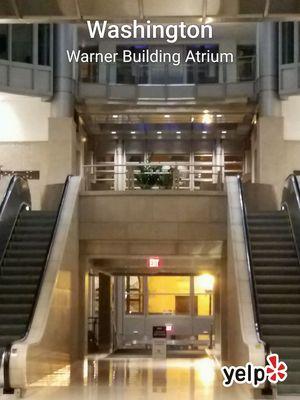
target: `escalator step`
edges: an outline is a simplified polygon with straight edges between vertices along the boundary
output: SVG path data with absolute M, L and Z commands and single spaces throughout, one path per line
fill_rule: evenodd
M 2 284 L 3 285 L 7 285 L 9 288 L 13 285 L 33 284 L 37 284 L 40 278 L 40 275 L 30 275 L 26 274 L 22 275 L 11 275 L 5 276 L 3 273 L 0 279 L 0 288 Z
M 273 276 L 272 275 L 278 276 L 279 275 L 288 275 L 286 276 L 295 275 L 300 275 L 300 268 L 299 266 L 289 267 L 280 267 L 260 266 L 255 266 L 257 267 L 254 267 L 255 274 L 258 278 L 259 275 Z
M 10 303 L 2 304 L 0 302 L 0 314 L 7 314 L 11 315 L 20 314 L 29 314 L 31 310 L 32 306 L 32 304 L 13 304 L 15 303 L 9 304 Z
M 295 252 L 295 245 L 293 241 L 275 241 L 271 242 L 263 241 L 252 241 L 251 243 L 251 247 L 252 251 L 260 250 L 265 249 L 268 251 L 272 249 L 279 250 L 286 250 L 284 249 L 290 250 L 294 250 Z
M 295 358 L 300 359 L 300 347 L 292 347 L 294 348 L 288 347 L 281 347 L 273 346 L 271 350 L 272 350 L 272 352 L 277 354 L 283 359 L 293 359 Z
M 14 243 L 17 242 L 22 242 L 20 243 L 29 242 L 46 243 L 48 244 L 51 237 L 51 233 L 39 233 L 27 235 L 28 234 L 20 234 L 14 233 L 12 236 L 12 240 Z
M 12 293 L 6 294 L 0 293 L 0 304 L 9 304 L 20 305 L 24 304 L 24 305 L 28 304 L 32 305 L 33 303 L 34 298 L 34 294 L 28 294 L 30 293 L 22 294 L 10 294 Z
M 43 266 L 45 261 L 45 257 L 38 257 L 34 258 L 21 258 L 23 259 L 15 258 L 8 258 L 3 260 L 3 266 Z
M 23 336 L 19 335 L 6 335 L 4 336 L 0 336 L 0 346 L 6 346 L 8 344 L 12 343 L 12 342 L 17 340 L 21 338 Z
M 269 335 L 276 336 L 299 336 L 300 334 L 300 325 L 292 324 L 294 325 L 289 325 L 267 324 L 269 325 L 261 324 L 261 329 L 263 336 Z
M 259 297 L 260 299 L 260 295 L 272 294 L 275 300 L 275 296 L 282 294 L 287 295 L 294 295 L 292 294 L 300 295 L 300 285 L 294 284 L 257 284 L 256 286 Z
M 260 258 L 278 258 L 276 257 L 283 258 L 297 258 L 296 248 L 288 249 L 281 249 L 283 248 L 277 249 L 269 249 L 261 248 L 263 249 L 255 250 L 251 249 L 253 250 L 251 251 L 253 259 Z
M 33 227 L 33 226 L 24 227 L 20 226 L 16 226 L 14 230 L 14 233 L 17 234 L 23 234 L 27 235 L 36 234 L 44 234 L 42 233 L 48 234 L 50 235 L 52 230 L 51 228 L 42 226 Z
M 1 281 L 0 282 L 0 291 L 1 295 L 0 296 L 4 294 L 15 294 L 19 295 L 24 294 L 31 294 L 32 296 L 36 293 L 37 286 L 36 284 L 24 283 L 19 285 L 17 284 L 3 285 Z
M 281 325 L 288 324 L 286 325 L 296 324 L 294 325 L 300 324 L 300 314 L 261 314 L 259 318 L 261 324 L 268 324 L 277 325 L 275 324 Z
M 26 333 L 27 324 L 0 324 L 0 339 L 1 337 L 1 336 L 14 335 L 23 335 L 25 331 Z
M 0 318 L 1 324 L 22 324 L 26 325 L 30 314 L 29 313 L 17 314 L 8 314 L 0 313 Z
M 298 305 L 300 311 L 300 295 L 298 294 L 258 294 L 259 306 L 264 306 L 269 305 L 278 306 L 278 313 L 281 313 L 281 307 L 284 308 L 285 312 L 289 312 L 289 308 L 287 307 L 291 307 L 291 312 L 289 313 L 294 313 L 293 308 L 297 308 Z
M 13 275 L 22 276 L 34 276 L 38 275 L 38 276 L 42 273 L 43 266 L 7 266 L 1 268 L 3 276 L 15 276 Z
M 260 285 L 265 285 L 269 286 L 270 285 L 280 285 L 284 286 L 288 284 L 289 285 L 293 285 L 293 287 L 296 285 L 300 285 L 300 272 L 299 270 L 299 274 L 295 275 L 271 275 L 273 274 L 265 275 L 257 275 L 255 278 L 255 282 Z M 300 271 L 300 267 L 298 267 L 299 269 Z
M 264 335 L 263 338 L 266 342 L 270 345 L 271 349 L 275 346 L 278 347 L 300 347 L 300 336 L 286 335 L 276 336 L 278 335 Z
M 10 249 L 10 248 L 6 251 L 5 256 L 5 258 L 40 258 L 45 257 L 47 250 L 47 249 L 21 249 Z
M 34 241 L 16 241 L 12 240 L 9 244 L 9 249 L 10 251 L 15 250 L 42 250 L 46 251 L 48 247 L 48 240 L 46 241 L 32 240 Z
M 299 266 L 299 262 L 297 257 L 282 257 L 284 258 L 275 257 L 265 258 L 261 257 L 261 258 L 257 257 L 253 258 L 253 265 L 256 266 L 284 266 L 282 267 L 289 266 Z

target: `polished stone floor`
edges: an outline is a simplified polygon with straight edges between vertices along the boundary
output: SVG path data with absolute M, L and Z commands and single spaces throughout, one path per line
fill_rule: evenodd
M 95 356 L 71 367 L 67 367 L 50 376 L 36 383 L 26 392 L 25 397 L 32 400 L 92 400 L 101 399 L 152 400 L 180 400 L 191 399 L 220 400 L 224 399 L 241 400 L 250 398 L 238 387 L 223 388 L 220 375 L 214 362 L 204 354 L 202 357 L 184 358 L 171 357 L 166 360 L 157 360 L 144 356 L 121 355 L 111 357 Z

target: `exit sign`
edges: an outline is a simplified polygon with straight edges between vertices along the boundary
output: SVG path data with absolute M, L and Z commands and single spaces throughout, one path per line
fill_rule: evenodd
M 162 265 L 162 259 L 161 261 L 160 257 L 149 257 L 147 261 L 147 267 L 150 268 L 160 268 Z

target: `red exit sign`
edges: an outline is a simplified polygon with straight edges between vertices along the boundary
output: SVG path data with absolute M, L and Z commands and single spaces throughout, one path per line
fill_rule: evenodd
M 161 261 L 160 257 L 149 257 L 147 261 L 147 267 L 150 268 L 158 268 L 162 267 L 162 259 Z

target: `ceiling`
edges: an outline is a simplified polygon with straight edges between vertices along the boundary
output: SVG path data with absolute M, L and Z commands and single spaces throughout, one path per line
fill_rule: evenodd
M 2 0 L 0 4 L 0 18 L 7 21 L 21 21 L 25 19 L 33 22 L 43 20 L 53 21 L 70 20 L 78 21 L 90 19 L 103 19 L 119 21 L 129 20 L 135 18 L 141 20 L 150 18 L 154 20 L 158 19 L 165 20 L 171 19 L 176 20 L 188 19 L 199 22 L 204 18 L 206 22 L 219 21 L 228 21 L 261 20 L 265 18 L 278 19 L 300 19 L 300 0 L 184 0 L 108 0 Z
M 77 111 L 79 114 L 81 123 L 88 134 L 107 140 L 120 138 L 130 140 L 157 140 L 161 139 L 166 140 L 176 140 L 221 139 L 240 140 L 248 136 L 251 129 L 256 109 L 255 105 L 249 104 L 231 104 L 230 107 L 225 105 L 207 105 L 207 107 L 183 106 L 172 107 L 138 106 L 133 107 L 122 105 L 112 105 L 104 104 L 100 106 L 82 104 L 77 106 Z

